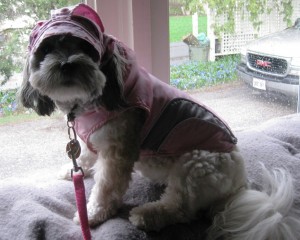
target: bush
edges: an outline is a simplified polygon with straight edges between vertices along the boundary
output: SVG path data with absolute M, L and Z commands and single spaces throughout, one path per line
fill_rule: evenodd
M 169 8 L 169 16 L 178 16 L 183 15 L 183 13 L 181 7 L 184 5 L 180 4 L 177 4 L 173 3 L 175 4 L 170 3 Z
M 0 74 L 3 78 L 3 80 L 0 84 L 1 85 L 6 83 L 15 72 L 21 72 L 21 66 L 23 66 L 24 60 L 25 50 L 23 49 L 26 49 L 27 43 L 22 42 L 22 39 L 25 38 L 26 33 L 28 33 L 28 30 L 24 29 L 26 30 L 13 30 L 5 34 L 5 40 L 0 41 L 2 45 L 1 47 L 0 45 Z
M 21 0 L 17 1 L 1 0 L 0 7 L 0 23 L 3 27 L 0 31 L 0 85 L 5 84 L 11 77 L 14 73 L 22 71 L 20 67 L 23 65 L 26 53 L 26 50 L 28 43 L 29 34 L 34 26 L 34 24 L 28 22 L 23 26 L 19 26 L 15 24 L 11 26 L 5 24 L 5 20 L 11 20 L 16 22 L 21 17 L 27 16 L 29 18 L 34 22 L 43 19 L 48 19 L 50 14 L 50 9 L 59 8 L 65 6 L 77 4 L 80 1 L 76 0 Z
M 175 87 L 184 90 L 198 89 L 204 86 L 208 86 L 231 81 L 237 80 L 236 68 L 238 63 L 240 60 L 240 55 L 232 55 L 230 56 L 221 57 L 214 62 L 190 62 L 186 64 L 175 66 L 171 66 L 170 84 Z
M 10 115 L 16 111 L 18 106 L 17 107 L 17 102 L 16 98 L 17 90 L 9 90 L 5 91 L 0 91 L 0 116 Z

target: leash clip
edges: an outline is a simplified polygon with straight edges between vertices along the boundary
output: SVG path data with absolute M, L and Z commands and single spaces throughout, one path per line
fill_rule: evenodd
M 75 172 L 76 174 L 79 170 L 84 177 L 84 172 L 82 168 L 79 166 L 78 165 L 76 159 L 80 156 L 81 152 L 81 149 L 79 141 L 77 139 L 76 130 L 75 132 L 73 118 L 68 115 L 67 128 L 68 126 L 68 134 L 70 141 L 71 142 L 68 142 L 66 146 L 66 150 L 68 157 L 72 160 L 73 164 L 73 169 L 71 169 L 71 177 L 73 177 L 73 173 Z
M 71 169 L 71 176 L 72 180 L 73 178 L 74 171 L 76 174 L 79 170 L 81 173 L 81 174 L 83 177 L 84 179 L 84 172 L 82 168 L 81 167 L 77 167 L 77 172 L 75 168 Z

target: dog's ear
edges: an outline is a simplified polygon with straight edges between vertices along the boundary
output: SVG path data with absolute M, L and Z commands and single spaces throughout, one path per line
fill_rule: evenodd
M 32 87 L 29 81 L 30 74 L 29 63 L 29 59 L 27 58 L 23 73 L 23 81 L 21 86 L 18 92 L 18 98 L 22 105 L 27 108 L 31 108 L 39 115 L 43 115 L 41 116 L 47 115 L 49 116 L 54 111 L 56 107 L 54 103 L 49 97 L 41 95 L 38 91 Z
M 105 45 L 105 51 L 103 56 L 101 60 L 100 70 L 103 72 L 106 77 L 106 81 L 105 86 L 103 90 L 103 94 L 101 97 L 101 102 L 105 107 L 106 109 L 111 111 L 125 107 L 127 105 L 124 96 L 124 91 L 123 80 L 124 70 L 126 65 L 125 60 L 122 56 L 120 50 L 121 52 L 121 48 L 115 41 L 115 40 L 107 36 L 104 41 Z

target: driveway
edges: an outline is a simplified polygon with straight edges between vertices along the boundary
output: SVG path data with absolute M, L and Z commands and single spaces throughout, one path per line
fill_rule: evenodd
M 51 117 L 41 117 L 33 121 L 14 124 L 0 125 L 0 139 L 1 143 L 0 158 L 0 179 L 11 177 L 21 177 L 33 175 L 38 175 L 41 177 L 52 175 L 55 177 L 57 172 L 62 165 L 70 162 L 65 152 L 65 147 L 68 140 L 66 123 L 62 116 L 58 115 Z M 235 83 L 205 89 L 205 90 L 189 92 L 192 96 L 213 109 L 228 122 L 234 131 L 238 131 L 245 128 L 253 127 L 262 122 L 275 117 L 291 114 L 296 112 L 296 105 L 280 99 L 269 99 L 259 95 L 255 94 L 242 83 Z
M 285 98 L 277 96 L 265 96 L 264 94 L 254 91 L 242 82 L 237 82 L 233 84 L 226 84 L 197 92 L 190 92 L 193 96 L 214 110 L 230 125 L 233 130 L 239 130 L 254 126 L 265 121 L 273 118 L 290 114 L 297 112 L 297 103 L 289 101 Z

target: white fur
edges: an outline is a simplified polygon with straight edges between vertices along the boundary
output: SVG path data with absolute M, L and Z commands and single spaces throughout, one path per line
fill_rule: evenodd
M 91 136 L 91 143 L 100 153 L 93 169 L 95 173 L 95 183 L 88 204 L 89 224 L 94 225 L 104 221 L 116 213 L 117 209 L 122 203 L 122 196 L 127 189 L 133 164 L 136 171 L 158 183 L 166 184 L 166 189 L 160 200 L 152 202 L 133 208 L 130 214 L 130 221 L 139 228 L 158 231 L 162 228 L 171 224 L 188 222 L 196 218 L 201 211 L 209 210 L 215 214 L 213 225 L 210 229 L 207 239 L 217 239 L 222 236 L 226 239 L 271 240 L 297 239 L 299 232 L 300 220 L 289 215 L 291 210 L 294 197 L 292 178 L 288 173 L 282 170 L 277 170 L 272 173 L 263 168 L 264 188 L 261 192 L 254 190 L 247 189 L 245 169 L 243 160 L 237 149 L 229 153 L 215 153 L 196 149 L 177 158 L 144 157 L 135 162 L 130 157 L 119 154 L 117 145 L 122 146 L 126 140 L 122 138 L 124 130 L 134 126 L 132 121 L 135 117 L 135 112 L 130 112 L 117 119 L 110 122 Z M 78 222 L 77 214 L 74 220 Z M 110 151 L 113 145 L 115 150 Z M 225 207 L 225 211 L 220 211 Z
M 288 173 L 282 170 L 277 170 L 271 173 L 264 169 L 264 186 L 262 192 L 248 189 L 243 158 L 236 147 L 231 153 L 210 152 L 197 149 L 177 157 L 140 157 L 140 133 L 142 129 L 144 119 L 139 110 L 130 109 L 125 111 L 116 118 L 109 121 L 101 128 L 91 135 L 89 141 L 98 154 L 94 154 L 82 143 L 82 154 L 77 163 L 84 169 L 86 175 L 94 174 L 95 184 L 92 189 L 87 206 L 89 223 L 92 226 L 102 223 L 114 215 L 122 204 L 122 198 L 128 187 L 133 170 L 137 171 L 146 177 L 166 186 L 165 192 L 158 201 L 147 203 L 132 209 L 129 219 L 135 226 L 148 231 L 153 230 L 157 231 L 171 224 L 188 222 L 194 219 L 201 213 L 210 213 L 213 220 L 213 224 L 208 234 L 208 239 L 216 239 L 220 237 L 224 239 L 249 240 L 293 240 L 299 238 L 300 220 L 292 216 L 294 196 L 292 177 Z M 93 52 L 81 53 L 82 40 L 58 36 L 47 40 L 55 43 L 55 49 L 47 54 L 40 50 L 32 57 L 31 64 L 27 64 L 21 94 L 23 104 L 34 109 L 41 115 L 50 115 L 54 108 L 53 103 L 68 115 L 71 111 L 78 116 L 88 109 L 96 108 L 102 105 L 110 110 L 122 105 L 122 72 L 125 68 L 126 62 L 122 60 L 117 44 L 114 51 L 107 55 L 109 59 L 102 59 L 102 66 L 98 67 L 98 59 L 92 61 Z M 66 75 L 61 68 L 62 61 L 69 59 L 74 66 L 69 72 L 72 76 Z M 70 173 L 64 169 L 60 174 L 61 178 L 70 179 Z M 79 221 L 76 213 L 74 220 Z
M 227 203 L 224 211 L 215 216 L 213 225 L 210 230 L 210 235 L 209 239 L 218 239 L 219 236 L 228 235 L 228 239 L 237 240 L 243 239 L 244 240 L 262 240 L 266 239 L 271 240 L 294 240 L 299 239 L 300 233 L 300 219 L 292 215 L 291 212 L 294 197 L 294 193 L 292 177 L 288 173 L 281 169 L 274 170 L 273 172 L 270 172 L 263 166 L 263 180 L 264 184 L 262 192 L 251 190 L 244 190 L 233 196 Z

